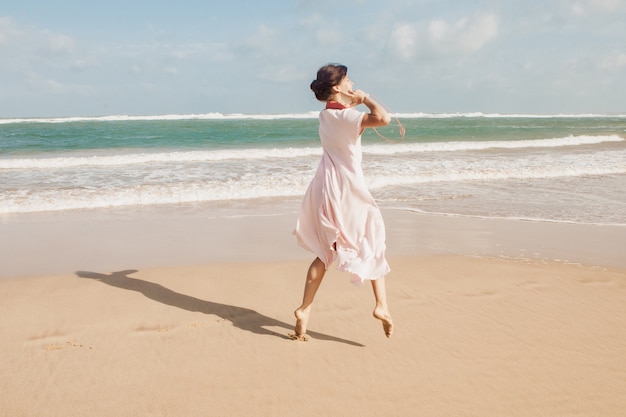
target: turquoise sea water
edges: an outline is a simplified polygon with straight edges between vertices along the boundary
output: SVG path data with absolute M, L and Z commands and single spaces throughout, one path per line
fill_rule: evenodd
M 235 204 L 253 207 L 262 199 L 298 199 L 304 192 L 321 156 L 317 131 L 317 113 L 286 115 L 196 115 L 47 119 L 0 119 L 0 214 L 11 215 L 28 212 L 76 210 L 167 204 Z M 590 115 L 574 116 L 397 114 L 407 133 L 402 143 L 388 143 L 368 130 L 363 138 L 363 166 L 373 194 L 381 206 L 450 214 L 598 224 L 626 224 L 626 116 Z M 391 140 L 399 139 L 397 125 L 380 131 Z

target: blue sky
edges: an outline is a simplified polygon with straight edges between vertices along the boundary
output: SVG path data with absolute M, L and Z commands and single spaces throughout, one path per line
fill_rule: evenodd
M 19 117 L 186 114 L 193 113 L 300 113 L 320 108 L 308 87 L 318 67 L 329 62 L 345 63 L 356 86 L 378 97 L 395 112 L 451 113 L 457 112 L 569 114 L 592 113 L 626 113 L 626 0 L 494 0 L 474 1 L 448 0 L 184 1 L 17 1 L 0 3 L 0 117 Z

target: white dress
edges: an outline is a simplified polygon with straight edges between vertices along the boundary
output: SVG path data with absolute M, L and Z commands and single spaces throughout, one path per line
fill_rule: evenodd
M 295 231 L 298 243 L 304 248 L 314 253 L 327 267 L 337 259 L 337 269 L 350 272 L 354 283 L 361 283 L 366 280 L 374 280 L 388 274 L 390 268 L 385 258 L 386 244 L 385 226 L 380 211 L 367 187 L 361 166 L 362 155 L 361 148 L 361 122 L 365 114 L 352 108 L 343 109 L 325 109 L 319 113 L 319 132 L 323 150 L 323 155 L 316 173 L 309 186 L 303 199 Z

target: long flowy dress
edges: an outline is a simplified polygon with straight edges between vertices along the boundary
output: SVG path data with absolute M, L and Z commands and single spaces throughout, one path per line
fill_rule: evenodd
M 382 277 L 391 270 L 385 258 L 386 244 L 385 227 L 381 213 L 368 188 L 362 171 L 361 122 L 365 114 L 353 108 L 338 109 L 328 108 L 321 111 L 319 117 L 319 132 L 323 153 L 320 163 L 314 176 L 305 193 L 294 233 L 300 246 L 314 253 L 325 264 L 326 270 L 336 259 L 337 269 L 351 273 L 351 280 L 357 284 Z

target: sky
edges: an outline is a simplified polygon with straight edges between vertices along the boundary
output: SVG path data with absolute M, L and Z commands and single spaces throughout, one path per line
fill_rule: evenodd
M 0 118 L 225 113 L 265 114 L 309 112 L 321 108 L 308 87 L 320 66 L 330 63 L 346 64 L 355 87 L 374 95 L 393 112 L 539 114 L 626 113 L 626 1 L 622 0 L 297 0 L 117 1 L 0 0 Z

